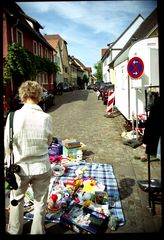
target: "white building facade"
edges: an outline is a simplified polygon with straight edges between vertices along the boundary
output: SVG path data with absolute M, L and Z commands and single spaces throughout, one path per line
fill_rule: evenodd
M 134 33 L 139 27 L 144 20 L 142 16 L 139 14 L 136 18 L 124 32 L 118 37 L 116 41 L 110 44 L 108 44 L 108 48 L 109 47 L 104 55 L 101 60 L 102 62 L 103 81 L 106 82 L 112 82 L 114 85 L 115 81 L 114 76 L 112 71 L 108 66 L 112 61 L 119 53 L 132 36 Z
M 159 86 L 159 62 L 158 41 L 158 37 L 153 37 L 138 41 L 130 47 L 121 55 L 117 59 L 114 64 L 115 80 L 115 105 L 119 110 L 128 120 L 132 120 L 132 116 L 140 115 L 141 114 L 145 114 L 145 88 L 148 86 Z M 127 66 L 128 68 L 128 62 L 135 57 L 140 58 L 143 62 L 144 66 L 144 70 L 142 76 L 137 79 L 129 77 Z

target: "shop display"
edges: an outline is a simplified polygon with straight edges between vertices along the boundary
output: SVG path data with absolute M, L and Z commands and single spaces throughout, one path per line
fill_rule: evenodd
M 74 204 L 70 206 L 69 207 L 61 216 L 60 219 L 60 223 L 61 223 L 67 226 L 72 230 L 78 233 L 80 233 L 84 231 L 87 233 L 97 234 L 98 233 L 104 232 L 108 225 L 108 223 L 109 217 L 108 217 L 105 215 L 90 209 L 86 207 L 84 207 L 78 204 Z
M 101 228 L 102 223 L 94 228 L 93 232 L 88 229 L 79 228 L 71 219 L 68 220 L 65 214 L 74 206 L 82 206 L 82 208 L 91 213 L 94 212 L 101 215 L 101 214 L 106 216 L 105 221 L 110 229 L 114 231 L 120 226 L 124 225 L 125 221 L 120 198 L 116 179 L 113 170 L 112 165 L 108 164 L 92 163 L 88 163 L 84 162 L 79 165 L 68 165 L 66 171 L 62 175 L 57 177 L 53 176 L 51 179 L 49 189 L 49 196 L 48 196 L 46 213 L 45 222 L 51 222 L 67 224 L 69 222 L 70 228 L 74 231 L 78 232 L 84 231 L 90 233 L 96 233 L 100 231 L 105 231 L 103 227 Z M 33 211 L 31 206 L 31 211 L 25 212 L 25 219 L 33 219 Z M 77 173 L 79 170 L 83 171 L 83 175 L 78 178 Z M 84 215 L 84 220 L 89 221 L 90 216 L 86 214 L 86 219 Z

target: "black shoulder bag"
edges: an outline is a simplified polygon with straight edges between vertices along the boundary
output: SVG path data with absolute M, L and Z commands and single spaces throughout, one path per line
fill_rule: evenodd
M 6 182 L 8 182 L 10 189 L 12 189 L 16 190 L 18 187 L 14 173 L 18 173 L 20 170 L 20 166 L 16 164 L 14 164 L 14 160 L 13 147 L 13 124 L 14 112 L 10 112 L 9 119 L 9 139 L 10 155 L 10 165 L 7 169 L 6 167 Z

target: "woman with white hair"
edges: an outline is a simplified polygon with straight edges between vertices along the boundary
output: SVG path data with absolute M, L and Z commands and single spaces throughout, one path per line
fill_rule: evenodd
M 45 218 L 45 213 L 47 202 L 49 185 L 51 176 L 51 168 L 48 156 L 48 147 L 52 140 L 53 129 L 52 128 L 52 117 L 48 114 L 44 112 L 38 104 L 41 99 L 42 93 L 42 87 L 35 81 L 24 81 L 19 88 L 19 96 L 23 104 L 22 108 L 16 111 L 15 110 L 13 125 L 13 145 L 14 163 L 19 165 L 21 169 L 19 173 L 15 173 L 18 189 L 11 191 L 10 200 L 14 197 L 18 202 L 17 206 L 10 205 L 8 232 L 10 234 L 22 234 L 23 230 L 24 201 L 24 195 L 30 183 L 33 190 L 34 196 L 34 215 L 30 234 L 45 234 L 44 222 Z M 8 114 L 4 135 L 5 159 L 8 159 L 10 154 L 9 141 L 9 116 Z

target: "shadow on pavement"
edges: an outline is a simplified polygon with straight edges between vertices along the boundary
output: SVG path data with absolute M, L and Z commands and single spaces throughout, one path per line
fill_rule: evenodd
M 94 152 L 90 150 L 84 150 L 83 153 L 83 159 L 86 160 L 88 160 L 86 159 L 92 155 L 94 155 Z
M 61 95 L 55 95 L 55 105 L 48 109 L 46 112 L 52 112 L 57 109 L 62 105 L 70 103 L 76 101 L 87 101 L 88 96 L 89 94 L 88 90 L 73 90 L 75 91 L 67 92 L 66 92 Z M 79 93 L 82 91 L 83 91 L 83 94 Z
M 133 191 L 132 185 L 133 187 L 135 184 L 135 180 L 130 178 L 125 178 L 121 180 L 120 181 L 120 188 L 119 186 L 120 199 L 122 199 L 126 198 L 131 195 L 131 194 Z
M 65 226 L 60 224 L 61 223 L 52 223 L 49 222 L 45 223 L 45 225 L 46 235 L 57 234 L 64 234 L 69 231 L 69 228 Z M 27 221 L 24 223 L 23 230 L 23 234 L 28 235 L 30 234 L 31 227 L 32 221 L 31 219 L 31 221 Z

